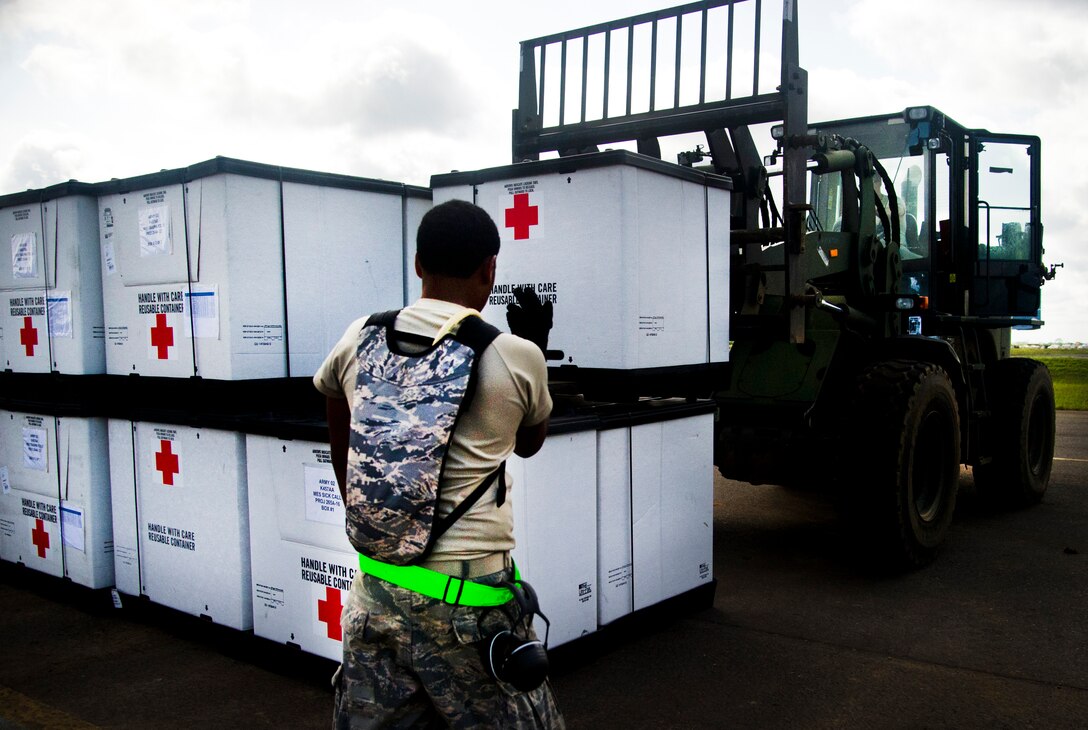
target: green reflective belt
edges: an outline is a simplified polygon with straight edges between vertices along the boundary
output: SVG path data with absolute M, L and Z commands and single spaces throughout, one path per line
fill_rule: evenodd
M 454 577 L 416 565 L 406 566 L 397 566 L 381 562 L 359 554 L 360 571 L 411 591 L 455 605 L 478 607 L 503 605 L 513 599 L 511 589 L 487 585 Z M 515 579 L 518 574 L 515 567 Z

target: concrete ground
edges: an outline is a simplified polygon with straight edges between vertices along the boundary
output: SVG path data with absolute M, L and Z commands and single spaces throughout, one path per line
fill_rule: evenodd
M 979 502 L 966 472 L 956 521 L 945 549 L 932 566 L 905 576 L 877 578 L 860 569 L 857 551 L 828 501 L 815 495 L 773 487 L 753 487 L 719 479 L 715 486 L 715 575 L 719 583 L 712 607 L 632 625 L 628 633 L 602 636 L 573 653 L 559 654 L 553 683 L 570 727 L 680 728 L 703 727 L 762 728 L 1087 727 L 1088 718 L 1088 413 L 1060 412 L 1054 476 L 1044 504 L 1025 511 L 995 513 Z M 90 592 L 3 563 L 0 567 L 0 728 L 328 727 L 332 663 L 132 599 L 116 610 L 105 592 Z

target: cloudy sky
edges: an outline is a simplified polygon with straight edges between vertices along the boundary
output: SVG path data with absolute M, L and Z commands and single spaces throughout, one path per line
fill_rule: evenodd
M 507 164 L 510 146 L 510 109 L 516 105 L 518 41 L 672 5 L 668 0 L 557 0 L 536 4 L 489 0 L 456 3 L 422 0 L 377 3 L 369 0 L 190 0 L 168 3 L 145 0 L 0 0 L 0 141 L 0 194 L 72 179 L 95 181 L 181 167 L 222 154 L 266 163 L 427 185 L 431 173 Z M 1088 71 L 1088 2 L 1077 0 L 917 0 L 799 0 L 802 63 L 810 77 L 810 120 L 893 112 L 912 105 L 933 104 L 966 126 L 1038 135 L 1043 139 L 1043 214 L 1047 263 L 1065 263 L 1057 279 L 1044 286 L 1044 329 L 1013 336 L 1020 342 L 1088 341 L 1088 249 L 1075 232 L 1088 229 L 1088 151 L 1076 141 L 1088 115 L 1088 94 L 1081 88 Z M 779 0 L 764 0 L 765 14 L 779 18 Z

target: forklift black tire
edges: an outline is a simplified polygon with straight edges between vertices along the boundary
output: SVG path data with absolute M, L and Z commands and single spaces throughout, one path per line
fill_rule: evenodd
M 857 382 L 855 406 L 857 443 L 861 455 L 851 479 L 853 499 L 857 500 L 855 513 L 867 548 L 882 570 L 918 569 L 932 561 L 946 538 L 955 510 L 960 464 L 960 422 L 956 395 L 946 371 L 931 363 L 905 360 L 888 360 L 865 368 Z
M 987 376 L 987 389 L 992 399 L 990 437 L 993 458 L 987 463 L 975 466 L 973 472 L 980 495 L 1001 506 L 1016 508 L 1034 505 L 1043 499 L 1050 479 L 1055 441 L 1055 404 L 1053 384 L 1049 370 L 1043 363 L 1027 358 L 1011 358 L 993 363 Z

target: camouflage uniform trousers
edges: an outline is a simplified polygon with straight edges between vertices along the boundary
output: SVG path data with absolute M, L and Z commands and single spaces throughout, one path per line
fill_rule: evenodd
M 343 633 L 343 662 L 333 677 L 335 700 L 333 729 L 393 727 L 514 728 L 564 728 L 564 722 L 548 681 L 527 694 L 493 678 L 484 667 L 481 651 L 482 639 L 494 630 L 509 628 L 512 605 L 494 608 L 451 605 L 361 573 L 357 575 L 341 618 Z M 494 585 L 510 577 L 505 571 L 474 580 Z

